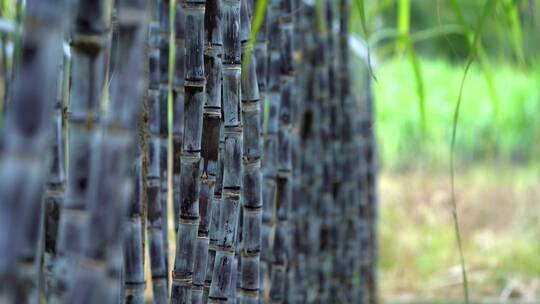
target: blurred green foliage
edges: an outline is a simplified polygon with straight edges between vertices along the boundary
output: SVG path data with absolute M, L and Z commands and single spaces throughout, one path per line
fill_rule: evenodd
M 14 17 L 16 10 L 16 1 L 14 0 L 0 0 L 0 16 L 6 18 L 10 19 L 14 18 Z
M 394 167 L 414 166 L 420 162 L 443 166 L 447 163 L 452 126 L 453 111 L 463 73 L 463 67 L 443 59 L 433 59 L 421 58 L 425 82 L 427 128 L 422 138 L 421 119 L 417 106 L 419 98 L 415 89 L 415 76 L 406 57 L 390 60 L 380 65 L 377 72 L 378 82 L 374 83 L 377 116 L 376 125 L 383 165 Z M 511 64 L 503 63 L 494 66 L 494 81 L 496 90 L 500 100 L 496 116 L 485 79 L 477 64 L 473 64 L 465 83 L 459 127 L 456 140 L 456 160 L 466 163 L 488 160 L 522 162 L 534 160 L 540 152 L 540 121 L 536 118 L 540 110 L 540 62 L 536 62 L 527 70 L 518 69 Z
M 394 0 L 383 0 L 379 1 L 367 1 L 369 25 L 372 34 L 383 29 L 394 28 L 402 32 L 408 29 L 409 33 L 450 25 L 461 25 L 464 21 L 470 28 L 477 23 L 482 13 L 484 1 L 456 0 L 414 0 L 410 1 Z M 486 24 L 482 36 L 482 41 L 490 56 L 504 61 L 512 60 L 516 62 L 531 60 L 537 56 L 540 45 L 540 37 L 536 34 L 539 29 L 540 14 L 537 1 L 533 0 L 500 0 L 497 5 L 495 13 Z M 464 60 L 468 54 L 467 36 L 463 33 L 453 33 L 446 35 L 440 35 L 431 39 L 419 42 L 414 46 L 424 55 L 449 58 L 451 60 Z M 401 1 L 408 3 L 410 16 L 404 16 L 405 9 L 400 5 Z M 461 17 L 456 14 L 455 5 L 461 10 Z M 360 27 L 353 25 L 354 30 L 360 31 Z M 387 40 L 387 44 L 393 44 L 393 40 Z
M 484 160 L 506 162 L 525 162 L 533 160 L 540 151 L 538 140 L 540 136 L 539 124 L 535 119 L 535 113 L 540 109 L 540 55 L 540 36 L 535 33 L 540 29 L 539 1 L 534 0 L 486 0 L 496 1 L 495 10 L 489 13 L 488 18 L 481 20 L 487 1 L 453 0 L 382 0 L 378 1 L 362 1 L 366 17 L 361 17 L 359 12 L 353 15 L 351 27 L 358 37 L 365 38 L 378 63 L 374 73 L 377 80 L 373 82 L 376 100 L 378 137 L 383 164 L 392 167 L 414 166 L 423 163 L 439 166 L 447 166 L 451 137 L 453 112 L 458 98 L 466 61 L 473 46 L 474 33 L 480 22 L 484 22 L 479 44 L 475 47 L 476 59 L 465 81 L 455 149 L 457 162 L 468 163 Z

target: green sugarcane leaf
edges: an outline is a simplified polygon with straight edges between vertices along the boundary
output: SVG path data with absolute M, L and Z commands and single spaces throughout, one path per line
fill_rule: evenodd
M 268 0 L 257 0 L 255 10 L 255 14 L 253 17 L 250 35 L 249 40 L 251 44 L 256 40 L 257 35 L 259 32 L 264 20 L 266 13 L 268 5 Z M 250 60 L 253 50 L 252 45 L 246 49 L 246 52 L 242 61 L 242 69 L 245 70 L 249 69 Z
M 441 36 L 452 34 L 463 34 L 465 33 L 462 26 L 454 24 L 448 24 L 440 26 L 417 31 L 409 34 L 412 43 L 416 43 L 435 38 Z M 381 41 L 388 39 L 397 39 L 400 35 L 399 31 L 394 28 L 390 29 L 383 29 L 374 33 L 370 36 L 369 43 L 370 47 L 378 45 Z
M 361 24 L 363 34 L 367 40 L 368 34 L 367 24 L 365 10 L 365 5 L 364 0 L 356 0 L 356 2 L 355 2 L 357 6 Z
M 316 0 L 316 4 L 317 22 L 317 26 L 319 33 L 323 34 L 326 33 L 326 22 L 324 16 L 323 5 L 322 1 L 325 1 L 323 0 Z
M 448 0 L 452 9 L 456 15 L 460 24 L 462 24 L 465 28 L 469 28 L 467 26 L 467 23 L 464 16 L 462 11 L 459 5 L 456 0 Z
M 400 53 L 406 48 L 408 43 L 407 40 L 406 35 L 408 35 L 410 31 L 410 0 L 398 0 L 398 13 L 397 20 L 398 30 L 400 34 L 400 39 L 397 40 L 396 45 L 396 53 Z
M 453 116 L 452 133 L 450 149 L 451 196 L 452 208 L 452 213 L 456 237 L 460 259 L 462 274 L 464 297 L 465 303 L 470 303 L 469 291 L 467 275 L 466 264 L 464 256 L 458 217 L 457 212 L 457 205 L 455 197 L 454 164 L 454 157 L 455 143 L 460 110 L 464 86 L 467 75 L 473 62 L 477 55 L 478 47 L 480 43 L 480 35 L 487 20 L 497 3 L 497 0 L 486 0 L 485 4 L 483 8 L 481 17 L 477 25 L 474 35 L 472 46 L 469 53 L 463 76 L 461 80 L 459 92 Z M 456 0 L 451 0 L 449 1 L 453 2 Z

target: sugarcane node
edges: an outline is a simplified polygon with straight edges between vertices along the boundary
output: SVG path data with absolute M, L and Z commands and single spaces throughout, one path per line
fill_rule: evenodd
M 192 277 L 193 273 L 191 272 L 181 272 L 173 270 L 171 272 L 173 281 L 180 284 L 187 284 L 191 285 L 192 281 Z
M 222 195 L 232 199 L 234 200 L 238 200 L 240 197 L 240 186 L 236 187 L 224 187 L 223 190 Z
M 249 205 L 251 206 L 245 205 L 243 207 L 245 212 L 253 214 L 257 214 L 261 213 L 263 205 L 262 206 L 262 202 L 260 202 L 260 205 Z
M 204 286 L 202 285 L 198 285 L 200 284 L 193 283 L 192 286 L 192 292 L 195 293 L 202 293 L 203 291 Z
M 198 216 L 188 216 L 181 214 L 179 223 L 182 225 L 194 226 L 198 226 L 200 221 L 200 217 Z
M 241 297 L 242 296 L 251 297 L 253 298 L 258 297 L 259 291 L 259 289 L 250 289 L 242 287 L 240 290 Z
M 85 52 L 89 54 L 97 54 L 103 47 L 105 43 L 106 38 L 103 33 L 91 34 L 80 33 L 76 33 L 72 35 L 71 41 L 71 45 L 82 52 Z
M 209 304 L 216 304 L 227 303 L 227 298 L 221 298 L 217 297 L 209 296 L 208 301 Z
M 218 44 L 206 41 L 206 46 L 204 51 L 204 55 L 211 58 L 216 57 L 217 57 L 221 58 L 223 49 L 223 44 Z
M 127 292 L 128 291 L 135 290 L 144 289 L 146 285 L 146 282 L 144 281 L 142 282 L 125 282 Z
M 250 165 L 255 164 L 260 161 L 260 157 L 258 156 L 242 156 L 243 164 L 247 166 Z
M 292 176 L 292 171 L 289 169 L 279 169 L 277 174 L 277 178 L 280 179 L 290 180 Z
M 185 81 L 183 89 L 184 91 L 189 89 L 194 90 L 201 90 L 201 91 L 205 88 L 206 84 L 206 80 L 203 78 L 199 78 L 201 79 L 185 79 Z M 187 99 L 186 102 L 188 101 Z
M 246 258 L 250 258 L 259 257 L 261 252 L 260 249 L 254 250 L 249 250 L 244 248 L 242 251 L 242 256 Z

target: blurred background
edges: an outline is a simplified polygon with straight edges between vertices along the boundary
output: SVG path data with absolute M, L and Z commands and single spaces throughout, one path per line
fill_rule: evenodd
M 539 1 L 529 0 L 364 0 L 365 14 L 362 18 L 357 8 L 354 12 L 352 46 L 359 58 L 366 58 L 366 52 L 361 50 L 362 41 L 368 41 L 372 68 L 380 165 L 379 198 L 380 285 L 382 298 L 389 302 L 432 303 L 453 300 L 459 304 L 463 300 L 459 256 L 452 218 L 450 171 L 450 155 L 454 113 L 468 59 L 474 57 L 463 86 L 455 144 L 455 193 L 471 297 L 475 301 L 485 303 L 540 303 L 540 182 L 538 157 L 540 153 L 540 61 L 539 53 L 540 37 Z M 370 73 L 365 61 L 359 60 L 355 69 L 361 78 Z M 475 35 L 480 27 L 481 31 L 475 44 Z

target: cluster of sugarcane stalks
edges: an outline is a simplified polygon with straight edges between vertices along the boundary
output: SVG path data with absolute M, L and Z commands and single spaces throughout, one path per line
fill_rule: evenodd
M 376 159 L 370 84 L 360 98 L 355 98 L 348 45 L 350 1 L 244 0 L 26 0 L 20 65 L 10 86 L 0 146 L 0 303 L 146 303 L 149 294 L 153 303 L 376 303 Z M 173 211 L 176 241 L 169 245 L 169 206 Z

